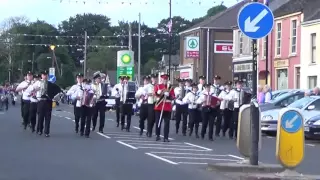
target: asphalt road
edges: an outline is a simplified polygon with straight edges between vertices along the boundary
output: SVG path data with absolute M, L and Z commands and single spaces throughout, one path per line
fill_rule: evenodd
M 210 161 L 214 162 L 223 161 L 235 161 L 238 157 L 233 157 L 227 154 L 217 154 L 216 149 L 210 149 L 216 146 L 212 143 L 208 148 L 197 145 L 207 143 L 195 140 L 177 136 L 173 136 L 173 140 L 169 143 L 156 142 L 152 139 L 145 137 L 139 137 L 137 132 L 133 128 L 131 132 L 123 132 L 117 128 L 114 119 L 114 114 L 111 113 L 107 115 L 107 121 L 105 130 L 105 134 L 92 133 L 91 138 L 87 139 L 80 136 L 74 133 L 74 129 L 72 108 L 66 105 L 62 105 L 53 111 L 51 127 L 51 137 L 47 138 L 32 133 L 28 130 L 22 130 L 19 107 L 11 107 L 7 113 L 0 113 L 0 140 L 2 143 L 0 150 L 0 180 L 58 180 L 56 179 L 85 180 L 91 179 L 98 180 L 140 180 L 144 179 L 161 180 L 165 179 L 169 180 L 174 179 L 192 180 L 196 179 L 203 180 L 208 180 L 217 179 L 221 180 L 228 179 L 219 174 L 209 172 L 205 170 L 205 163 Z M 133 121 L 135 127 L 137 123 L 136 117 Z M 230 142 L 224 141 L 225 145 Z M 223 147 L 222 142 L 219 146 Z M 64 111 L 55 111 L 59 109 Z
M 171 130 L 170 136 L 171 142 L 167 145 L 159 145 L 163 143 L 156 143 L 153 138 L 139 137 L 138 134 L 139 130 L 138 125 L 138 117 L 134 116 L 132 120 L 132 128 L 130 133 L 120 131 L 120 129 L 116 128 L 115 115 L 113 112 L 108 112 L 106 117 L 107 121 L 106 125 L 108 129 L 105 130 L 105 134 L 111 141 L 115 141 L 133 151 L 139 150 L 143 151 L 146 155 L 153 157 L 158 160 L 166 162 L 168 164 L 178 165 L 186 169 L 191 168 L 204 168 L 208 163 L 223 162 L 236 162 L 243 159 L 236 146 L 236 142 L 227 138 L 218 138 L 213 142 L 206 140 L 197 139 L 194 137 L 185 137 L 180 134 L 176 135 L 175 132 L 175 124 L 172 120 L 170 131 Z M 319 157 L 320 147 L 320 141 L 306 141 L 305 148 L 305 156 L 304 160 L 296 170 L 300 173 L 318 175 L 319 174 L 320 161 Z M 275 155 L 276 147 L 276 141 L 275 137 L 265 136 L 262 139 L 262 147 L 259 153 L 259 161 L 263 163 L 274 164 L 279 164 Z M 57 117 L 64 118 L 71 121 L 73 119 L 72 108 L 68 106 L 67 108 L 63 108 L 62 111 L 56 111 L 55 114 Z

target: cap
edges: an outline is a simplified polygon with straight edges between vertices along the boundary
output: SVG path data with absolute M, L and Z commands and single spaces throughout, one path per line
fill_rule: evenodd
M 40 75 L 36 73 L 36 74 L 33 75 L 34 78 L 40 78 Z
M 82 77 L 85 76 L 81 73 L 78 73 L 77 72 L 76 77 Z
M 157 74 L 151 74 L 150 77 L 153 78 L 157 78 Z
M 185 79 L 185 83 L 186 82 L 192 83 L 192 79 Z
M 100 73 L 95 74 L 97 73 L 95 73 L 93 76 L 93 79 L 96 79 L 101 77 Z
M 145 77 L 144 75 L 143 80 L 150 80 L 152 78 L 148 75 L 146 76 Z
M 130 76 L 123 76 L 123 79 L 125 79 L 129 80 L 130 78 Z
M 88 79 L 87 83 L 92 83 L 92 80 L 90 79 Z
M 224 85 L 228 85 L 231 86 L 232 85 L 232 81 L 228 81 L 224 83 L 226 84 Z
M 41 75 L 48 75 L 48 71 L 47 70 L 43 70 L 41 73 Z
M 205 80 L 206 78 L 206 77 L 202 75 L 203 76 L 199 76 L 199 79 L 201 79 Z
M 176 78 L 177 82 L 182 83 L 186 81 L 184 79 Z
M 209 83 L 207 83 L 202 86 L 204 87 L 210 87 L 212 85 Z
M 106 77 L 106 74 L 102 73 L 100 73 L 101 78 L 102 77 Z
M 120 76 L 117 78 L 122 80 L 123 78 L 123 76 Z
M 219 75 L 215 75 L 214 78 L 216 80 L 221 80 L 221 77 Z
M 192 85 L 191 83 L 192 87 L 194 87 L 198 88 L 198 84 L 196 83 L 192 83 Z
M 32 75 L 34 74 L 30 71 L 27 71 L 26 75 Z
M 242 80 L 238 80 L 234 82 L 237 84 L 242 84 L 244 82 Z
M 163 79 L 168 80 L 169 79 L 169 75 L 167 74 L 162 74 L 160 77 Z
M 82 79 L 84 80 L 81 82 L 86 83 L 88 82 L 88 79 Z

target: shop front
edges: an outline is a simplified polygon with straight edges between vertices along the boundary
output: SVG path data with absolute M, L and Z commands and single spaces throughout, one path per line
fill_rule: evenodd
M 247 87 L 252 88 L 252 60 L 247 60 L 249 61 L 233 62 L 233 81 L 239 81 L 239 80 L 243 81 L 243 85 Z
M 288 72 L 289 66 L 289 60 L 287 59 L 285 60 L 275 60 L 274 63 L 274 70 L 275 74 L 274 78 L 275 78 L 273 82 L 275 82 L 275 86 L 274 86 L 276 90 L 281 90 L 290 88 L 289 87 L 289 76 Z

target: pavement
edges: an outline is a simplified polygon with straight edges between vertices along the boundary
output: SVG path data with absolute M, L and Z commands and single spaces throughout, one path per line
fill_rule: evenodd
M 8 112 L 0 115 L 0 140 L 5 143 L 4 148 L 0 148 L 0 157 L 3 163 L 0 164 L 0 180 L 14 179 L 35 180 L 48 176 L 46 179 L 77 179 L 79 180 L 91 178 L 97 180 L 103 179 L 114 180 L 130 179 L 130 180 L 150 178 L 154 180 L 160 179 L 209 180 L 215 179 L 219 180 L 230 179 L 220 173 L 207 171 L 207 165 L 215 163 L 235 163 L 244 159 L 239 153 L 236 147 L 236 142 L 227 138 L 218 138 L 213 142 L 206 140 L 197 139 L 194 137 L 185 137 L 180 134 L 175 134 L 175 125 L 173 120 L 171 124 L 170 143 L 156 142 L 154 137 L 149 139 L 144 135 L 139 137 L 138 117 L 134 116 L 132 120 L 132 125 L 131 132 L 122 131 L 116 127 L 116 120 L 114 112 L 107 112 L 104 134 L 93 132 L 90 139 L 85 139 L 74 133 L 73 114 L 73 107 L 66 105 L 60 105 L 53 111 L 51 133 L 51 138 L 40 137 L 28 131 L 23 130 L 21 126 L 21 120 L 18 107 L 10 108 Z M 320 147 L 320 143 L 315 141 L 306 141 L 305 152 L 305 158 L 303 162 L 297 169 L 298 172 L 305 174 L 315 174 L 319 173 L 320 160 L 318 160 Z M 259 154 L 259 161 L 263 163 L 274 164 L 278 164 L 275 155 L 276 143 L 274 137 L 263 137 L 262 142 L 262 148 Z
M 226 180 L 230 179 L 219 173 L 206 171 L 206 166 L 200 165 L 192 165 L 182 166 L 190 159 L 170 158 L 167 156 L 178 157 L 180 152 L 182 157 L 189 157 L 188 154 L 199 153 L 198 157 L 204 157 L 208 158 L 219 159 L 211 150 L 192 144 L 188 144 L 180 140 L 173 140 L 168 144 L 157 142 L 144 136 L 140 138 L 133 127 L 131 132 L 123 132 L 117 128 L 114 119 L 114 114 L 108 112 L 105 133 L 101 134 L 93 132 L 88 140 L 74 133 L 74 128 L 72 108 L 66 105 L 62 105 L 54 109 L 51 124 L 51 137 L 47 138 L 34 134 L 29 130 L 22 130 L 20 112 L 19 105 L 15 107 L 10 107 L 9 111 L 0 114 L 0 140 L 2 143 L 0 150 L 0 180 L 55 180 L 59 179 L 64 180 L 70 179 L 85 180 L 89 179 L 100 180 L 139 180 L 146 179 L 161 180 L 165 179 L 170 180 L 178 179 L 189 180 L 199 179 L 200 180 Z M 136 118 L 133 119 L 135 125 L 137 122 Z M 225 159 L 230 158 L 227 156 L 220 159 Z M 55 111 L 59 109 L 63 111 Z M 166 158 L 171 160 L 163 160 Z

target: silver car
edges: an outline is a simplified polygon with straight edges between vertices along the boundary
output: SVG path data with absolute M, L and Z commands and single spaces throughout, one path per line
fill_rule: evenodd
M 296 101 L 286 107 L 292 108 L 296 108 L 301 109 L 302 113 L 303 116 L 305 121 L 315 116 L 320 114 L 320 96 L 312 96 L 308 97 L 305 97 Z M 279 113 L 281 109 L 276 109 L 272 110 L 261 112 L 261 128 L 262 132 L 269 133 L 273 133 L 277 131 L 277 124 L 279 116 Z

